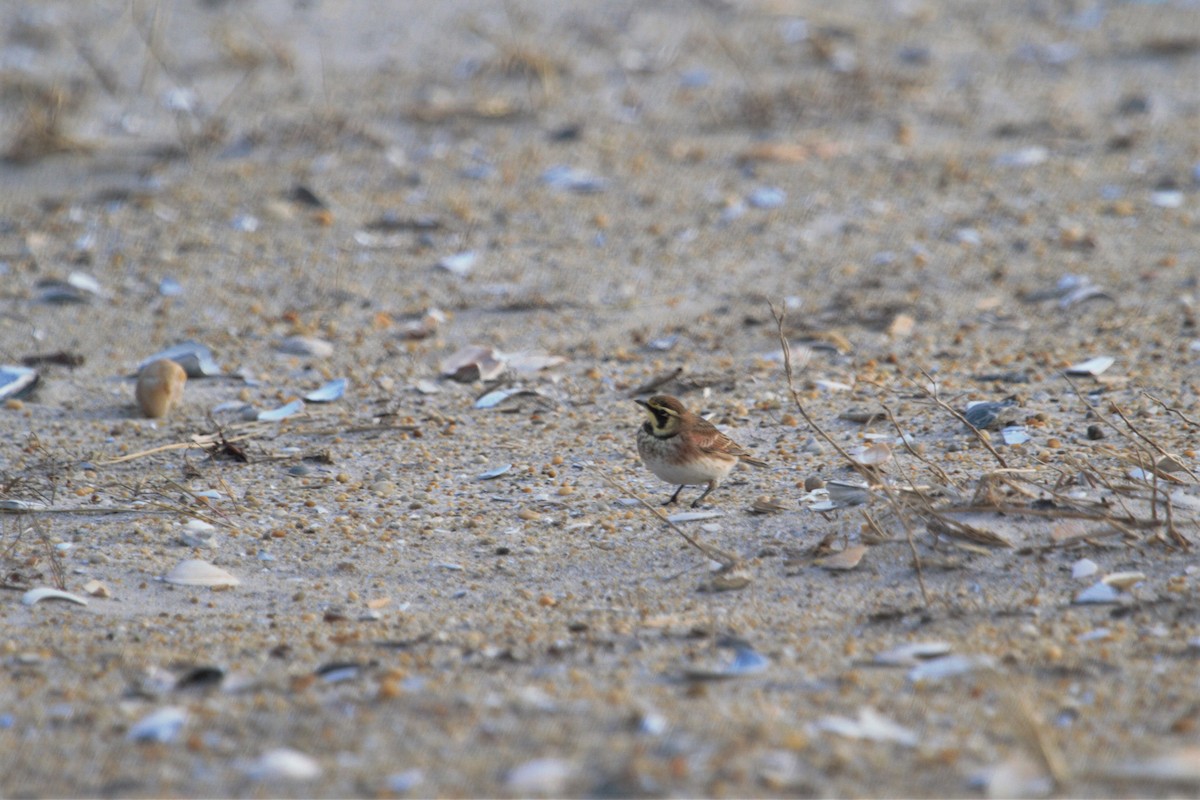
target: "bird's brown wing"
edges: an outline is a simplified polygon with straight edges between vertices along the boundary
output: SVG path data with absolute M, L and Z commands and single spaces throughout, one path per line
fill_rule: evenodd
M 745 463 L 760 467 L 766 467 L 768 463 L 755 457 L 748 451 L 701 417 L 696 417 L 694 426 L 690 432 L 692 442 L 703 451 L 711 454 L 735 456 Z

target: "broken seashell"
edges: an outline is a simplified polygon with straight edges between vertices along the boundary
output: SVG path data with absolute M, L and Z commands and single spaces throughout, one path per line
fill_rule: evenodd
M 952 650 L 952 645 L 942 641 L 908 643 L 896 646 L 876 654 L 874 658 L 874 663 L 886 666 L 915 666 L 923 661 L 948 655 Z
M 304 396 L 304 401 L 315 403 L 322 403 L 331 402 L 342 398 L 349 381 L 345 378 L 338 378 L 328 382 L 319 388 Z
M 1146 580 L 1145 574 L 1135 571 L 1111 573 L 1102 579 L 1102 583 L 1115 588 L 1121 591 L 1125 591 Z
M 1097 376 L 1109 369 L 1115 362 L 1115 358 L 1108 356 L 1098 356 L 1085 361 L 1071 365 L 1064 370 L 1064 373 L 1069 376 Z
M 477 476 L 477 480 L 491 480 L 499 477 L 505 474 L 511 470 L 513 465 L 509 463 L 484 472 Z
M 289 336 L 278 345 L 277 350 L 281 353 L 291 355 L 319 358 L 327 358 L 333 355 L 334 351 L 333 345 L 320 338 L 304 336 Z
M 89 605 L 87 599 L 71 593 L 48 587 L 38 587 L 25 592 L 22 598 L 22 604 L 32 606 L 44 600 L 59 600 L 74 603 L 85 606 Z
M 275 409 L 259 412 L 256 417 L 257 420 L 271 422 L 280 421 L 296 414 L 303 410 L 305 403 L 301 400 L 297 399 Z
M 1015 408 L 1015 404 L 1010 401 L 997 402 L 993 401 L 979 401 L 968 404 L 963 416 L 970 425 L 977 429 L 982 430 L 1001 427 L 1011 414 L 1010 409 Z
M 30 394 L 39 382 L 39 374 L 36 370 L 23 366 L 5 365 L 0 367 L 0 401 L 20 398 Z
M 83 588 L 85 592 L 94 597 L 105 599 L 111 598 L 111 592 L 103 582 L 94 579 L 85 583 Z
M 869 487 L 864 484 L 858 484 L 831 480 L 825 485 L 831 503 L 836 507 L 854 506 L 866 503 L 870 499 L 871 493 Z
M 167 359 L 175 362 L 183 368 L 189 378 L 194 378 L 218 376 L 222 374 L 221 370 L 213 358 L 212 354 L 207 346 L 191 340 L 179 344 L 166 349 L 143 360 L 137 367 L 138 372 L 154 361 Z
M 674 523 L 689 522 L 716 518 L 724 516 L 724 512 L 716 511 L 690 511 L 676 513 L 668 516 L 668 520 Z
M 191 547 L 215 547 L 215 541 L 214 536 L 216 529 L 214 525 L 197 519 L 193 519 L 184 525 L 180 535 L 180 541 L 185 545 Z
M 322 771 L 320 765 L 309 756 L 299 751 L 288 748 L 278 748 L 265 753 L 247 768 L 246 772 L 251 779 L 262 781 L 291 780 L 310 780 L 319 777 Z
M 187 379 L 187 373 L 180 364 L 169 359 L 159 359 L 148 364 L 139 371 L 135 391 L 135 395 L 139 408 L 147 418 L 164 418 L 182 402 L 184 390 Z
M 565 796 L 568 782 L 574 771 L 574 767 L 570 762 L 555 758 L 539 758 L 521 764 L 512 769 L 505 777 L 505 788 L 517 796 L 531 797 L 536 796 Z
M 134 741 L 162 743 L 167 743 L 173 740 L 180 732 L 187 720 L 188 716 L 186 709 L 172 706 L 168 706 L 157 710 L 144 717 L 132 726 L 127 735 L 127 739 Z
M 1089 559 L 1085 558 L 1081 558 L 1072 565 L 1072 577 L 1077 579 L 1089 577 L 1095 574 L 1099 569 L 1098 565 Z
M 219 587 L 230 587 L 240 585 L 240 580 L 228 572 L 208 562 L 198 559 L 187 559 L 180 562 L 163 577 L 166 582 L 177 585 Z
M 817 729 L 849 738 L 880 742 L 890 742 L 910 747 L 916 746 L 920 740 L 917 734 L 885 717 L 870 706 L 859 707 L 857 720 L 839 716 L 826 716 L 817 723 Z
M 686 667 L 682 675 L 689 680 L 704 681 L 724 680 L 752 675 L 764 671 L 770 664 L 770 660 L 744 641 L 732 639 L 718 646 L 734 648 L 734 658 L 730 664 L 714 667 Z
M 1120 591 L 1115 587 L 1101 581 L 1094 584 L 1076 594 L 1073 600 L 1074 604 L 1108 604 L 1120 602 Z
M 467 251 L 443 257 L 437 263 L 437 267 L 447 271 L 459 278 L 467 277 L 478 259 L 478 254 L 473 251 Z
M 886 443 L 878 442 L 864 448 L 859 448 L 849 454 L 851 458 L 859 466 L 877 467 L 887 463 L 893 456 L 891 449 Z
M 978 668 L 992 666 L 993 662 L 988 656 L 947 655 L 946 656 L 922 662 L 910 669 L 906 676 L 910 682 L 917 683 L 925 681 L 937 681 L 969 673 Z
M 479 380 L 489 380 L 501 374 L 505 368 L 505 362 L 494 348 L 476 345 L 470 345 L 459 350 L 443 361 L 440 366 L 441 374 L 454 380 L 467 383 Z
M 852 545 L 830 556 L 815 560 L 814 564 L 828 570 L 841 571 L 854 569 L 858 565 L 869 548 L 863 545 Z

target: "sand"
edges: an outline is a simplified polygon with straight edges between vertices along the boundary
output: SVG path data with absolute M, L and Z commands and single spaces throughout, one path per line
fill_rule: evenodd
M 1197 327 L 1200 10 L 1192 3 L 643 3 L 53 2 L 6 5 L 0 163 L 0 362 L 60 354 L 76 365 L 41 361 L 37 392 L 0 407 L 0 568 L 0 794 L 7 796 L 1188 796 L 1200 782 L 1196 525 Z M 637 462 L 635 395 L 651 387 L 677 395 L 771 465 L 737 471 L 681 529 L 739 561 L 725 572 L 649 510 L 672 492 Z M 190 339 L 211 348 L 222 375 L 189 379 L 181 405 L 164 421 L 140 416 L 132 377 L 145 358 Z M 444 361 L 466 346 L 492 347 L 506 368 L 495 381 L 443 378 Z M 177 586 L 162 579 L 185 559 L 202 559 L 238 578 L 235 587 Z M 251 420 L 342 377 L 346 394 L 275 422 Z M 1011 431 L 972 432 L 960 418 L 971 401 L 1002 402 Z M 874 487 L 825 512 L 819 482 L 868 482 Z M 88 599 L 22 604 L 25 591 L 45 585 Z M 790 392 L 771 306 L 779 310 L 795 364 Z M 1067 367 L 1110 356 L 1107 370 L 1066 377 Z M 495 388 L 524 390 L 481 409 L 476 401 Z M 882 463 L 855 471 L 846 455 Z

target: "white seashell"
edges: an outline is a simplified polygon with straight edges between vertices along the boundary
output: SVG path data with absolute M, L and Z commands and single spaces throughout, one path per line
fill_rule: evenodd
M 332 344 L 320 338 L 303 336 L 291 336 L 283 340 L 277 347 L 278 351 L 283 354 L 321 358 L 327 358 L 333 355 L 334 349 Z
M 438 267 L 460 278 L 468 276 L 472 270 L 478 258 L 478 254 L 473 251 L 468 251 L 450 255 L 441 258 L 437 263 Z
M 1089 559 L 1085 558 L 1081 558 L 1072 565 L 1072 577 L 1077 579 L 1089 577 L 1095 574 L 1099 569 L 1098 565 Z
M 0 367 L 0 401 L 20 397 L 32 390 L 39 380 L 39 374 L 36 370 L 23 366 L 5 365 Z
M 946 642 L 937 641 L 917 642 L 902 644 L 876 654 L 874 658 L 874 663 L 890 666 L 913 666 L 924 660 L 948 655 L 952 650 L 952 645 Z
M 718 511 L 692 511 L 690 512 L 682 512 L 670 515 L 667 520 L 676 523 L 696 521 L 722 517 L 725 513 Z
M 1072 376 L 1083 376 L 1090 375 L 1095 376 L 1104 372 L 1115 363 L 1115 359 L 1110 356 L 1098 356 L 1083 362 L 1072 365 L 1068 367 L 1064 370 L 1065 374 Z
M 255 780 L 266 781 L 289 780 L 310 780 L 320 776 L 322 769 L 316 761 L 306 754 L 289 748 L 279 748 L 265 753 L 246 770 L 249 777 Z
M 1112 573 L 1102 579 L 1102 583 L 1122 591 L 1128 590 L 1137 584 L 1146 580 L 1146 576 L 1143 573 L 1135 571 Z
M 194 586 L 225 587 L 238 586 L 241 580 L 215 565 L 199 559 L 186 559 L 175 566 L 164 577 L 165 582 L 177 585 Z
M 1073 602 L 1077 604 L 1104 604 L 1117 603 L 1121 594 L 1118 589 L 1103 582 L 1098 582 L 1075 594 Z
M 43 600 L 60 600 L 74 603 L 85 606 L 88 605 L 88 600 L 80 596 L 48 587 L 39 587 L 27 591 L 22 597 L 22 603 L 28 606 L 32 606 Z
M 195 378 L 221 375 L 221 369 L 214 359 L 211 350 L 206 346 L 195 341 L 189 340 L 152 355 L 138 364 L 137 371 L 139 372 L 153 362 L 164 359 L 176 362 L 184 369 L 188 377 Z
M 992 662 L 989 658 L 980 656 L 950 655 L 923 662 L 912 668 L 907 675 L 908 680 L 915 683 L 925 681 L 937 681 L 969 673 L 978 668 L 990 666 Z
M 859 707 L 857 720 L 838 716 L 826 716 L 817 723 L 818 730 L 826 731 L 849 738 L 880 742 L 891 742 L 910 747 L 916 746 L 919 741 L 918 734 L 885 717 L 870 706 Z
M 127 734 L 127 738 L 132 741 L 138 741 L 164 743 L 172 741 L 178 734 L 187 720 L 187 711 L 183 708 L 168 706 L 159 709 L 144 717 L 132 726 Z
M 201 520 L 192 519 L 188 522 L 180 533 L 180 539 L 182 543 L 190 547 L 215 547 L 214 535 L 216 530 L 215 526 Z
M 477 476 L 477 480 L 491 480 L 500 477 L 508 472 L 512 469 L 513 465 L 509 463 L 497 467 L 487 471 Z
M 301 400 L 297 399 L 275 409 L 259 412 L 256 417 L 257 420 L 271 422 L 280 421 L 296 414 L 303 410 L 305 403 Z
M 566 785 L 574 769 L 570 763 L 564 760 L 551 758 L 543 758 L 529 761 L 514 768 L 506 775 L 505 786 L 509 791 L 519 796 L 561 796 L 565 794 Z
M 349 381 L 345 378 L 339 378 L 330 381 L 319 388 L 304 396 L 304 400 L 314 403 L 322 403 L 331 402 L 342 398 Z

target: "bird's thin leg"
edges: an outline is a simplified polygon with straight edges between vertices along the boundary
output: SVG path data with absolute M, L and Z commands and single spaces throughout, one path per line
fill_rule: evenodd
M 674 504 L 678 499 L 678 497 L 684 486 L 680 485 L 669 499 L 663 503 L 664 506 Z
M 716 481 L 710 481 L 706 489 L 690 506 L 694 508 L 699 507 L 700 504 L 710 492 L 714 490 L 718 485 Z

